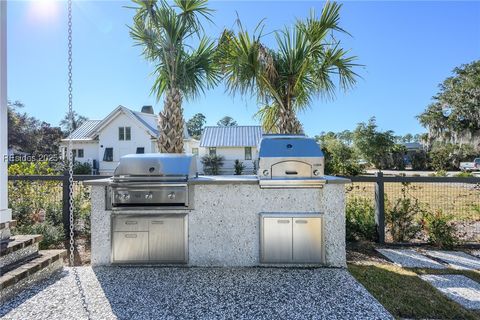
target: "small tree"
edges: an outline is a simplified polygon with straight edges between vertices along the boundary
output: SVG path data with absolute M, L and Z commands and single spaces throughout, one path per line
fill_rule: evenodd
M 236 121 L 231 117 L 227 116 L 225 116 L 217 122 L 217 126 L 223 126 L 225 127 L 236 126 L 238 125 Z
M 73 131 L 80 127 L 84 122 L 88 120 L 88 118 L 84 116 L 80 115 L 75 111 L 72 111 L 72 116 L 68 111 L 65 115 L 63 119 L 59 123 L 66 137 L 70 133 L 70 129 Z M 71 124 L 71 129 L 70 127 Z
M 332 174 L 354 176 L 362 173 L 363 169 L 358 163 L 358 157 L 353 148 L 344 143 L 336 134 L 330 132 L 316 137 L 320 144 L 325 156 L 325 168 L 326 174 Z
M 204 173 L 208 175 L 218 175 L 219 173 L 220 168 L 223 166 L 224 162 L 224 158 L 223 156 L 211 155 L 206 155 L 201 158 L 201 162 L 203 166 L 204 170 Z
M 189 135 L 195 139 L 199 139 L 201 136 L 203 132 L 205 123 L 206 123 L 206 117 L 201 113 L 196 113 L 192 118 L 188 120 L 186 124 Z
M 354 145 L 358 151 L 363 157 L 365 159 L 374 165 L 379 169 L 384 169 L 388 167 L 390 153 L 395 144 L 395 139 L 392 131 L 388 131 L 382 132 L 377 130 L 377 126 L 375 117 L 371 117 L 367 123 L 359 123 L 354 132 Z

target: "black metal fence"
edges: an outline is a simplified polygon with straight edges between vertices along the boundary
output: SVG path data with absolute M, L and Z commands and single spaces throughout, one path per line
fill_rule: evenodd
M 41 198 L 48 198 L 43 203 L 53 203 L 56 205 L 61 204 L 61 209 L 64 231 L 67 233 L 70 228 L 69 210 L 70 196 L 70 181 L 68 172 L 66 172 L 62 175 L 14 175 L 8 176 L 8 180 L 12 182 L 17 182 L 36 183 L 36 185 L 33 189 L 33 194 L 26 194 L 22 195 L 31 201 L 33 197 L 38 196 Z M 83 188 L 83 181 L 90 180 L 104 179 L 106 176 L 90 175 L 73 175 L 73 184 L 74 196 L 79 194 L 79 189 Z M 13 199 L 14 201 L 18 199 Z M 38 206 L 43 206 L 39 204 Z
M 380 172 L 375 176 L 363 176 L 347 177 L 353 182 L 346 186 L 347 192 L 347 202 L 353 198 L 361 198 L 369 202 L 375 211 L 376 238 L 379 243 L 396 242 L 392 239 L 386 218 L 396 200 L 405 197 L 412 199 L 419 203 L 423 210 L 431 212 L 440 212 L 450 216 L 457 232 L 458 237 L 462 242 L 480 244 L 480 178 L 440 177 L 419 177 L 385 176 Z M 19 189 L 16 195 L 27 198 L 36 195 L 41 197 L 48 197 L 52 199 L 46 199 L 58 206 L 55 210 L 61 211 L 64 230 L 69 230 L 69 177 L 67 173 L 63 175 L 29 175 L 9 176 L 9 181 L 16 182 L 23 181 L 41 185 L 41 187 L 29 191 L 33 194 L 25 194 Z M 74 190 L 78 191 L 83 189 L 84 197 L 89 197 L 89 192 L 85 192 L 82 181 L 107 178 L 104 176 L 74 175 Z M 420 238 L 414 239 L 414 242 L 420 243 L 426 240 L 420 233 Z M 84 199 L 86 203 L 90 199 Z
M 380 172 L 373 176 L 362 176 L 348 177 L 353 182 L 347 186 L 347 202 L 353 198 L 362 198 L 370 201 L 375 210 L 375 221 L 377 232 L 377 239 L 379 243 L 394 242 L 389 231 L 389 226 L 386 222 L 386 217 L 398 200 L 404 197 L 416 202 L 424 213 L 440 213 L 448 217 L 455 228 L 457 238 L 463 243 L 471 243 L 480 244 L 480 177 L 425 177 L 385 176 Z M 413 242 L 421 243 L 426 241 L 425 235 L 419 232 Z

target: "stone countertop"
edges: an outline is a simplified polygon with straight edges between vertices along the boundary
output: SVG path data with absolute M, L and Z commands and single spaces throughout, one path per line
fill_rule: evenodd
M 258 179 L 256 175 L 217 175 L 215 176 L 199 176 L 188 181 L 192 184 L 254 184 L 258 184 Z M 350 179 L 340 177 L 330 176 L 323 176 L 327 184 L 346 184 L 351 182 Z M 111 182 L 111 178 L 106 178 L 104 179 L 88 180 L 84 182 L 85 185 L 96 186 L 103 186 L 107 185 Z

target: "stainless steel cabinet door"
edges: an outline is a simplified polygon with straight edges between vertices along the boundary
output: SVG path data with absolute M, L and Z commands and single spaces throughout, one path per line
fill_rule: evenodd
M 131 262 L 148 261 L 149 258 L 148 253 L 148 232 L 113 232 L 113 260 L 116 262 Z
M 160 217 L 150 220 L 149 229 L 149 252 L 151 261 L 174 262 L 182 262 L 186 261 L 185 242 L 184 217 Z
M 262 243 L 262 262 L 267 263 L 276 263 L 283 262 L 287 263 L 292 261 L 292 218 L 274 218 L 276 217 L 268 218 L 263 218 Z
M 307 218 L 293 218 L 293 262 L 304 263 L 322 263 L 322 218 L 315 218 L 309 217 Z

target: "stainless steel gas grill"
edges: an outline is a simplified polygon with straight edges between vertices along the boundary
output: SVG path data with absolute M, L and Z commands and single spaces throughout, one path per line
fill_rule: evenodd
M 264 135 L 259 145 L 258 174 L 260 188 L 315 188 L 322 187 L 326 181 L 324 178 L 324 158 L 323 153 L 315 140 L 302 135 Z
M 191 197 L 188 186 L 188 180 L 197 175 L 195 156 L 179 154 L 133 154 L 121 157 L 119 164 L 115 170 L 112 182 L 109 187 L 111 192 L 107 192 L 107 206 L 111 209 L 115 210 L 156 209 L 189 209 L 193 203 L 190 198 Z
M 113 263 L 128 264 L 134 263 L 163 264 L 168 263 L 181 264 L 188 262 L 188 220 L 187 215 L 193 206 L 192 194 L 189 190 L 189 179 L 196 176 L 196 156 L 177 154 L 132 154 L 121 158 L 107 191 L 107 209 L 112 210 L 112 248 L 111 259 Z

